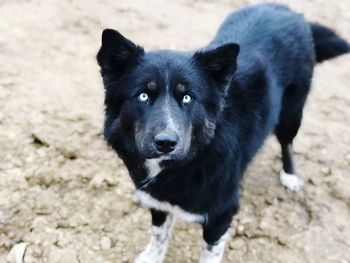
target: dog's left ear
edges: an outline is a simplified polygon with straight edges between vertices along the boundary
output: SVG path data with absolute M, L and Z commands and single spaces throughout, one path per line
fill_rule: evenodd
M 112 29 L 105 29 L 102 34 L 102 45 L 97 55 L 97 61 L 101 68 L 102 73 L 107 72 L 112 72 L 120 75 L 127 69 L 131 66 L 135 64 L 137 60 L 144 52 L 143 48 L 135 44 L 117 31 Z
M 193 57 L 196 62 L 201 66 L 205 73 L 207 73 L 218 85 L 226 85 L 230 80 L 233 74 L 236 69 L 236 64 L 237 58 L 239 51 L 239 45 L 234 43 L 229 43 L 218 47 L 212 50 L 206 51 L 199 51 L 195 53 Z

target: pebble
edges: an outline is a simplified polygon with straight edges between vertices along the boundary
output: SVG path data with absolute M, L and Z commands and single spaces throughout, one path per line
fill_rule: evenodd
M 237 234 L 240 235 L 244 234 L 245 227 L 243 225 L 239 225 L 237 228 Z
M 50 251 L 49 258 L 48 262 L 53 263 L 61 263 L 65 262 L 70 263 L 79 263 L 77 253 L 72 249 L 67 248 L 63 249 L 53 249 Z
M 331 174 L 331 170 L 330 167 L 326 167 L 324 166 L 322 167 L 321 168 L 321 172 L 326 175 L 330 175 Z
M 229 245 L 230 249 L 238 250 L 238 249 L 242 248 L 245 244 L 244 240 L 240 238 L 236 238 L 232 240 Z
M 349 161 L 350 163 L 350 153 L 348 153 L 345 157 L 347 161 Z
M 58 199 L 56 194 L 50 189 L 48 189 L 48 190 L 40 192 L 38 194 L 36 198 L 37 199 L 36 206 L 36 213 L 39 214 L 48 215 L 46 214 L 51 214 L 54 209 L 55 209 L 55 205 L 58 203 Z
M 41 230 L 48 226 L 49 224 L 46 218 L 42 216 L 38 216 L 34 218 L 32 222 L 32 228 L 37 230 L 41 229 Z
M 67 219 L 69 216 L 69 210 L 65 207 L 61 207 L 58 213 L 59 213 L 60 217 L 64 219 Z
M 264 221 L 261 221 L 259 225 L 259 229 L 263 230 L 267 228 L 269 225 L 269 223 L 263 220 Z
M 105 236 L 101 238 L 100 243 L 101 249 L 105 251 L 108 250 L 112 247 L 112 242 L 110 238 Z

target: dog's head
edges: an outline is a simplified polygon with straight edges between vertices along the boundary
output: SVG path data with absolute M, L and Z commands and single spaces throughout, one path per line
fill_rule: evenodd
M 146 52 L 115 30 L 105 29 L 102 36 L 102 46 L 97 55 L 97 59 L 100 66 L 105 88 L 105 98 L 106 112 L 105 133 L 106 141 L 120 153 L 124 151 L 134 154 L 146 159 L 159 158 L 166 160 L 182 161 L 194 156 L 200 146 L 209 144 L 215 134 L 217 121 L 224 106 L 226 90 L 236 66 L 236 58 L 240 49 L 237 44 L 229 43 L 211 50 L 201 51 L 190 53 L 165 50 Z

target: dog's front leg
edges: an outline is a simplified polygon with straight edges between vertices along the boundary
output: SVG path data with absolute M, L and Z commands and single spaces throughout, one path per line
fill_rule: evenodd
M 157 210 L 151 209 L 152 221 L 152 229 L 151 238 L 149 243 L 144 251 L 135 259 L 134 263 L 162 263 L 165 257 L 174 221 L 174 216 Z
M 232 212 L 232 210 L 219 216 L 216 216 L 211 218 L 209 217 L 207 222 L 203 225 L 203 242 L 201 255 L 198 263 L 221 263 L 224 254 L 225 246 L 227 242 L 230 237 L 229 230 L 233 214 L 235 214 L 239 210 L 235 208 Z

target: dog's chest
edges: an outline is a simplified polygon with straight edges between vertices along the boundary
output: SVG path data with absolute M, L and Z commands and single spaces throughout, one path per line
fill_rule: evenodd
M 169 202 L 157 200 L 148 193 L 144 191 L 140 190 L 136 190 L 134 196 L 137 202 L 139 202 L 142 206 L 160 211 L 166 212 L 171 214 L 178 218 L 179 218 L 185 221 L 192 222 L 200 223 L 204 222 L 204 216 L 199 214 L 196 214 L 189 212 L 186 211 L 179 206 L 170 204 Z
M 169 213 L 183 220 L 190 222 L 202 223 L 205 219 L 204 215 L 192 213 L 184 210 L 184 209 L 177 205 L 173 205 L 166 201 L 161 201 L 156 199 L 149 193 L 140 189 L 137 189 L 134 196 L 137 202 L 139 202 L 142 206 Z M 148 172 L 148 178 L 151 180 L 157 180 L 156 176 L 160 173 L 161 169 L 159 162 L 162 160 L 154 159 L 146 160 L 145 165 Z

